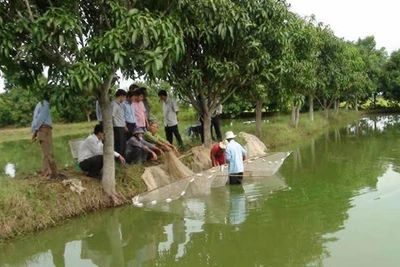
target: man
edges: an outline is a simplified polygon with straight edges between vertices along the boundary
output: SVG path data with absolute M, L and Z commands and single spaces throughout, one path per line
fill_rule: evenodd
M 134 132 L 132 137 L 127 141 L 126 154 L 126 161 L 128 164 L 132 163 L 137 164 L 144 163 L 147 159 L 154 160 L 158 159 L 156 152 L 162 154 L 164 152 L 158 148 L 154 145 L 148 142 L 143 139 L 144 132 L 141 128 L 137 128 Z
M 124 113 L 126 126 L 128 129 L 127 135 L 127 139 L 128 141 L 131 136 L 132 138 L 133 133 L 136 128 L 136 118 L 135 109 L 133 105 L 133 101 L 134 99 L 133 95 L 133 91 L 129 91 L 127 94 L 127 96 L 123 104 L 124 109 Z
M 179 109 L 177 103 L 173 99 L 169 98 L 168 99 L 167 92 L 164 90 L 160 90 L 158 93 L 159 98 L 163 103 L 163 110 L 165 130 L 166 138 L 170 144 L 173 144 L 173 134 L 177 140 L 179 148 L 183 150 L 183 142 L 180 134 L 178 128 L 178 115 Z
M 177 148 L 166 140 L 161 137 L 157 132 L 158 128 L 158 123 L 155 121 L 153 121 L 149 123 L 149 131 L 145 132 L 144 134 L 144 138 L 146 141 L 155 145 L 159 148 L 166 152 L 171 151 L 171 148 L 177 154 L 179 154 Z
M 232 185 L 240 184 L 242 183 L 244 168 L 243 160 L 245 159 L 246 151 L 241 145 L 234 140 L 235 136 L 236 137 L 232 131 L 227 131 L 225 137 L 228 143 L 226 147 L 226 159 L 229 165 L 228 171 L 229 177 L 229 183 Z
M 147 89 L 144 87 L 139 88 L 142 90 L 144 94 L 143 95 L 143 100 L 142 100 L 146 110 L 146 118 L 149 123 L 150 119 L 150 106 L 148 102 L 147 95 L 148 97 Z
M 144 93 L 142 89 L 137 89 L 133 91 L 133 104 L 135 111 L 136 120 L 136 124 L 137 128 L 141 128 L 144 132 L 147 131 L 148 122 L 147 120 L 146 109 L 143 102 L 144 97 Z
M 111 102 L 112 112 L 112 116 L 114 135 L 114 147 L 115 151 L 122 155 L 124 155 L 126 144 L 126 133 L 128 132 L 128 128 L 126 127 L 124 109 L 122 104 L 126 98 L 127 92 L 122 89 L 118 89 L 115 94 L 115 99 Z
M 33 116 L 33 120 L 31 125 L 31 129 L 32 135 L 31 142 L 34 143 L 38 138 L 41 148 L 43 157 L 42 178 L 56 178 L 58 174 L 56 165 L 53 154 L 52 147 L 52 122 L 49 104 L 48 100 L 44 100 L 36 105 Z
M 222 140 L 222 136 L 220 126 L 220 116 L 222 113 L 223 108 L 221 104 L 218 104 L 215 111 L 213 112 L 211 120 L 211 135 L 213 136 L 212 132 L 212 128 L 214 128 L 216 135 L 216 137 L 219 142 Z
M 79 148 L 78 157 L 78 162 L 79 166 L 83 171 L 87 172 L 87 176 L 98 179 L 102 179 L 100 173 L 103 166 L 103 144 L 102 140 L 104 140 L 104 134 L 103 127 L 100 123 L 94 127 L 93 134 L 86 138 L 82 143 Z M 120 160 L 122 164 L 125 164 L 125 159 L 118 153 L 114 151 L 114 156 Z
M 229 143 L 225 140 L 215 144 L 212 148 L 210 153 L 210 157 L 212 162 L 212 166 L 214 167 L 216 166 L 225 165 L 226 164 L 226 160 L 225 155 L 226 145 Z

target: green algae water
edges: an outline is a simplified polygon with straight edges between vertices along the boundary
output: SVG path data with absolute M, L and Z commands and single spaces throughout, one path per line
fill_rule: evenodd
M 317 139 L 308 141 L 297 147 L 291 147 L 292 153 L 286 160 L 278 175 L 257 180 L 247 180 L 242 186 L 234 187 L 228 186 L 212 190 L 211 194 L 192 199 L 174 201 L 162 207 L 138 208 L 131 206 L 93 213 L 83 217 L 66 221 L 63 225 L 6 243 L 0 249 L 0 266 L 400 266 L 400 233 L 399 229 L 400 221 L 400 115 L 365 118 L 347 127 L 329 132 Z

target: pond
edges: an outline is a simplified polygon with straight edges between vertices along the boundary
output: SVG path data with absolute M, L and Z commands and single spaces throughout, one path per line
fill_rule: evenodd
M 93 213 L 83 217 L 70 220 L 60 226 L 7 243 L 0 250 L 0 266 L 308 266 L 400 266 L 400 259 L 397 254 L 400 247 L 400 238 L 398 208 L 400 201 L 400 151 L 398 147 L 400 136 L 400 116 L 379 116 L 362 119 L 352 125 L 329 132 L 317 139 L 308 141 L 298 147 L 291 147 L 292 155 L 287 158 L 278 175 L 258 180 L 249 180 L 239 187 L 227 186 L 213 190 L 210 195 L 192 199 L 173 201 L 165 208 L 138 208 L 131 206 Z

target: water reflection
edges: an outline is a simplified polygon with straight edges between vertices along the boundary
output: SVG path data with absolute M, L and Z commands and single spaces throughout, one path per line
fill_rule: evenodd
M 196 235 L 207 236 L 211 233 L 207 229 L 211 225 L 215 225 L 220 232 L 218 235 L 221 240 L 229 238 L 226 232 L 220 230 L 231 227 L 233 231 L 241 231 L 239 227 L 244 224 L 249 215 L 249 210 L 258 208 L 268 195 L 272 196 L 274 192 L 285 188 L 286 184 L 281 176 L 276 175 L 267 180 L 261 180 L 234 187 L 228 186 L 216 189 L 209 196 L 172 202 L 164 205 L 156 205 L 149 209 L 143 209 L 128 207 L 98 214 L 89 215 L 85 220 L 73 220 L 62 233 L 58 233 L 56 239 L 52 238 L 57 229 L 53 229 L 39 234 L 39 239 L 46 242 L 36 242 L 38 237 L 25 239 L 7 247 L 0 252 L 0 265 L 6 264 L 11 266 L 24 264 L 42 266 L 50 265 L 63 266 L 76 264 L 82 266 L 142 266 L 159 261 L 176 261 L 187 256 L 194 244 L 201 245 L 197 240 Z
M 15 165 L 11 163 L 7 163 L 7 164 L 4 169 L 4 173 L 8 176 L 13 178 L 13 176 L 14 178 L 16 173 L 15 166 Z

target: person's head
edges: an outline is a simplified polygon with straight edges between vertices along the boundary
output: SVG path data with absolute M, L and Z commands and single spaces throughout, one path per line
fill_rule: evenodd
M 103 126 L 100 124 L 96 124 L 98 125 L 95 125 L 93 133 L 97 136 L 99 140 L 104 140 L 104 135 Z
M 219 146 L 221 150 L 226 150 L 226 145 L 227 147 L 228 141 L 226 140 L 222 140 L 224 141 L 219 142 Z
M 159 98 L 161 101 L 165 101 L 167 98 L 167 94 L 166 90 L 160 90 L 158 93 Z
M 115 98 L 117 102 L 122 103 L 125 99 L 127 94 L 125 90 L 121 89 L 118 89 L 115 94 Z
M 139 87 L 139 86 L 135 84 L 131 84 L 129 87 L 129 91 L 133 91 L 132 92 L 140 88 Z
M 155 134 L 156 133 L 158 129 L 158 125 L 157 121 L 151 121 L 149 124 L 149 131 L 153 134 Z
M 133 133 L 133 136 L 138 139 L 142 139 L 144 134 L 144 131 L 140 128 L 136 128 Z
M 139 87 L 139 89 L 137 89 L 134 91 L 133 92 L 134 101 L 137 102 L 139 102 L 143 100 L 144 98 L 144 94 L 143 89 L 142 91 Z
M 129 91 L 127 94 L 126 99 L 131 105 L 134 100 L 134 93 L 133 91 Z
M 143 87 L 140 87 L 139 90 L 141 90 L 143 93 L 144 99 L 146 99 L 148 95 L 147 88 Z
M 236 136 L 232 131 L 228 131 L 227 133 L 226 131 L 225 138 L 228 142 L 235 138 Z

